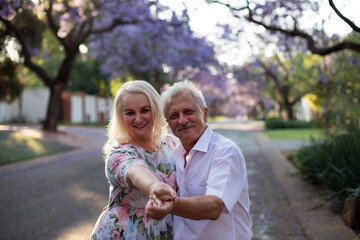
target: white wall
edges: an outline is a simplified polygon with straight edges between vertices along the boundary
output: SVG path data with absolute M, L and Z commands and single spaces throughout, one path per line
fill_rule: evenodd
M 77 123 L 84 122 L 83 115 L 83 108 L 82 97 L 73 95 L 71 98 L 71 122 L 73 123 Z
M 92 122 L 97 122 L 96 104 L 96 97 L 91 95 L 86 95 L 85 98 L 85 113 L 86 117 L 85 121 Z
M 111 113 L 114 102 L 114 99 L 110 98 L 108 98 L 106 102 L 107 102 L 105 117 L 106 120 L 109 120 L 111 116 Z
M 98 112 L 100 113 L 104 113 L 106 116 L 106 98 L 100 97 L 98 97 Z
M 18 119 L 19 117 L 19 101 L 17 98 L 16 100 L 9 104 L 5 102 L 0 102 L 0 123 L 3 122 L 9 122 L 15 119 Z
M 84 99 L 85 105 L 83 107 L 82 96 L 71 95 L 71 122 L 75 123 L 82 122 L 98 122 L 98 114 L 103 113 L 105 114 L 105 122 L 109 119 L 113 103 L 113 99 L 109 98 L 104 98 L 91 95 L 85 95 Z M 50 90 L 47 88 L 26 88 L 21 95 L 22 115 L 25 122 L 32 123 L 39 123 L 40 121 L 45 119 L 50 95 Z M 19 98 L 10 104 L 4 102 L 0 102 L 0 123 L 4 123 L 16 120 L 19 120 L 20 109 L 19 104 Z M 83 113 L 85 111 L 86 117 L 84 120 Z
M 46 118 L 47 109 L 49 101 L 50 95 L 50 90 L 47 88 L 28 88 L 26 89 L 25 89 L 22 95 L 22 109 L 23 117 L 26 121 L 27 122 L 33 123 L 37 123 Z

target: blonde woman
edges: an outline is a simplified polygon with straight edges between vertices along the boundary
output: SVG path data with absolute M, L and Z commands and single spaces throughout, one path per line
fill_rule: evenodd
M 153 87 L 145 81 L 138 80 L 125 83 L 118 91 L 116 95 L 111 118 L 108 128 L 108 140 L 105 144 L 103 149 L 106 158 L 105 167 L 105 173 L 110 185 L 109 203 L 98 219 L 90 239 L 172 239 L 172 216 L 169 215 L 159 221 L 149 218 L 145 213 L 145 207 L 151 190 L 160 186 L 167 188 L 171 194 L 162 199 L 172 201 L 176 195 L 175 162 L 170 156 L 179 143 L 177 139 L 166 134 L 166 123 L 161 110 L 161 100 L 159 95 Z M 159 199 L 154 203 L 160 205 L 168 203 Z

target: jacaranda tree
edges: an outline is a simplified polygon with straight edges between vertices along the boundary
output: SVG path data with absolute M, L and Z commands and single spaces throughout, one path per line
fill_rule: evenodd
M 115 76 L 123 74 L 129 74 L 134 78 L 147 80 L 159 91 L 164 83 L 170 83 L 182 80 L 189 77 L 182 75 L 179 80 L 180 72 L 190 68 L 194 71 L 207 71 L 208 65 L 216 63 L 214 50 L 212 45 L 203 38 L 196 37 L 189 25 L 189 18 L 185 10 L 180 17 L 164 6 L 156 5 L 152 9 L 156 16 L 160 16 L 163 13 L 171 13 L 166 17 L 162 18 L 158 17 L 153 21 L 148 21 L 135 25 L 131 25 L 116 29 L 99 37 L 98 36 L 91 38 L 89 45 L 90 54 L 97 59 L 101 59 L 103 63 L 102 67 L 105 72 Z
M 57 131 L 57 118 L 59 113 L 60 107 L 61 94 L 67 83 L 76 58 L 79 54 L 79 48 L 82 44 L 86 44 L 93 36 L 100 36 L 105 33 L 115 31 L 126 26 L 150 23 L 156 22 L 157 17 L 157 13 L 153 10 L 153 6 L 157 5 L 157 1 L 139 0 L 70 0 L 65 1 L 57 0 L 41 0 L 37 1 L 19 0 L 0 0 L 0 27 L 7 30 L 9 34 L 8 38 L 16 42 L 19 46 L 19 53 L 21 62 L 32 71 L 35 72 L 50 90 L 50 99 L 45 120 L 43 126 L 45 130 Z M 45 70 L 41 65 L 39 60 L 46 60 L 46 51 L 41 52 L 40 48 L 44 42 L 43 32 L 47 30 L 53 34 L 60 43 L 60 49 L 63 55 L 62 61 L 58 69 L 54 69 L 51 73 Z
M 319 15 L 320 5 L 321 1 L 317 0 L 307 1 L 309 0 L 274 0 L 260 1 L 254 0 L 238 1 L 206 0 L 206 2 L 219 4 L 227 6 L 234 16 L 239 19 L 247 21 L 256 25 L 261 26 L 273 34 L 278 35 L 285 35 L 289 37 L 299 38 L 303 40 L 307 47 L 312 53 L 324 56 L 336 52 L 348 49 L 356 52 L 360 52 L 360 42 L 352 40 L 344 39 L 334 36 L 327 38 L 323 31 L 322 20 L 316 21 L 315 17 L 311 19 L 313 25 L 306 25 L 301 22 L 306 18 L 310 12 L 315 13 L 311 16 Z M 329 0 L 328 3 L 335 14 L 351 28 L 353 32 L 360 33 L 360 27 L 337 8 L 333 0 Z M 244 25 L 239 23 L 239 28 Z

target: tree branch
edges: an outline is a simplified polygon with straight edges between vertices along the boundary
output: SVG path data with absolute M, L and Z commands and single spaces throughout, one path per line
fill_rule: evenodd
M 283 29 L 279 27 L 268 25 L 264 23 L 253 18 L 252 12 L 251 11 L 249 7 L 249 12 L 248 21 L 255 23 L 255 24 L 263 26 L 267 30 L 279 32 L 293 37 L 300 37 L 305 39 L 307 43 L 307 45 L 309 49 L 312 53 L 317 54 L 323 56 L 339 51 L 347 49 L 357 51 L 355 52 L 360 52 L 360 44 L 355 42 L 343 41 L 334 45 L 330 47 L 324 48 L 320 48 L 316 47 L 315 41 L 313 40 L 312 36 L 295 28 L 293 30 L 289 30 Z
M 227 7 L 233 11 L 239 11 L 246 10 L 247 8 L 247 6 L 238 8 L 234 8 L 234 7 L 227 3 L 224 3 L 217 0 L 206 0 L 207 3 L 215 3 L 226 6 Z
M 297 23 L 294 19 L 294 29 L 290 30 L 284 29 L 280 27 L 269 25 L 255 19 L 254 18 L 253 13 L 250 7 L 250 4 L 248 0 L 246 0 L 246 6 L 239 8 L 232 7 L 230 4 L 221 2 L 218 0 L 206 0 L 206 2 L 211 3 L 215 3 L 223 5 L 229 8 L 233 13 L 234 17 L 240 18 L 240 16 L 235 14 L 235 11 L 241 11 L 247 9 L 248 13 L 247 21 L 251 22 L 261 26 L 270 31 L 279 32 L 287 35 L 293 37 L 300 37 L 306 40 L 308 49 L 313 53 L 323 56 L 339 51 L 347 49 L 355 51 L 360 53 L 360 43 L 345 41 L 335 44 L 329 47 L 320 48 L 316 46 L 315 42 L 312 36 L 305 32 L 301 31 L 297 28 Z M 329 0 L 329 3 L 334 10 L 338 15 L 342 19 L 351 26 L 354 31 L 360 32 L 360 28 L 359 28 L 352 22 L 341 14 L 335 6 L 332 0 Z
M 114 19 L 114 20 L 110 25 L 103 28 L 102 28 L 97 29 L 89 30 L 88 34 L 99 34 L 111 31 L 116 27 L 120 25 L 126 25 L 135 24 L 139 22 L 138 20 L 128 21 L 124 21 L 121 19 Z
M 46 85 L 50 86 L 54 83 L 53 82 L 52 78 L 40 67 L 34 63 L 31 59 L 32 56 L 30 52 L 24 39 L 21 34 L 11 22 L 1 17 L 0 16 L 0 21 L 2 21 L 5 25 L 8 30 L 15 34 L 16 39 L 18 40 L 22 48 L 21 49 L 21 54 L 24 58 L 24 64 L 29 68 L 35 72 L 39 77 L 43 79 L 46 84 Z
M 360 32 L 360 28 L 356 26 L 354 22 L 353 22 L 347 18 L 338 10 L 333 1 L 334 0 L 329 0 L 329 4 L 338 16 L 350 26 L 354 31 L 359 32 Z
M 66 43 L 64 39 L 59 37 L 57 34 L 57 33 L 59 30 L 59 28 L 55 23 L 52 17 L 53 1 L 49 1 L 49 5 L 50 4 L 48 9 L 45 9 L 46 15 L 47 20 L 49 24 L 49 27 L 52 32 L 57 38 L 64 47 L 66 46 Z

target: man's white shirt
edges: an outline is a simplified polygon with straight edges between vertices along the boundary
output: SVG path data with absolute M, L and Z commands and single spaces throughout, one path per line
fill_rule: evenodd
M 235 143 L 228 139 L 212 131 L 208 126 L 205 131 L 186 157 L 186 166 L 184 169 L 184 158 L 185 150 L 181 144 L 172 154 L 176 161 L 176 173 L 178 188 L 178 196 L 183 197 L 189 197 L 203 195 L 214 195 L 222 199 L 225 205 L 220 217 L 216 220 L 192 220 L 176 216 L 174 216 L 174 240 L 187 239 L 199 239 L 246 240 L 251 239 L 251 233 L 252 221 L 249 212 L 249 203 L 248 184 L 245 160 L 241 151 Z

